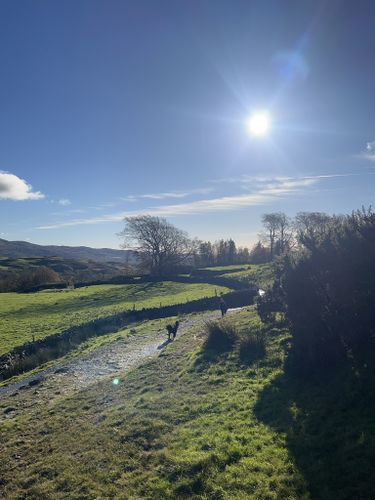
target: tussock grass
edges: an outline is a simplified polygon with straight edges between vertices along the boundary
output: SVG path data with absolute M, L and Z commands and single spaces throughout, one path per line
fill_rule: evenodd
M 204 347 L 206 350 L 218 352 L 223 352 L 227 351 L 231 349 L 235 343 L 237 339 L 237 333 L 233 324 L 228 321 L 209 321 L 211 322 L 206 322 L 205 327 L 207 334 L 206 341 L 205 339 Z
M 206 357 L 211 357 L 233 350 L 233 355 L 242 363 L 248 364 L 263 357 L 266 353 L 265 334 L 263 324 L 253 322 L 252 325 L 241 325 L 237 327 L 236 321 L 229 317 L 218 321 L 210 321 L 205 324 L 206 336 L 203 346 L 203 352 Z

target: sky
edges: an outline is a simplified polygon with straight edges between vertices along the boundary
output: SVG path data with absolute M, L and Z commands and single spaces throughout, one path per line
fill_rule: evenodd
M 303 0 L 183 0 L 0 0 L 0 239 L 31 241 L 35 243 L 119 248 L 123 217 L 147 213 L 165 218 L 194 237 L 206 240 L 232 238 L 240 245 L 251 245 L 258 240 L 262 214 L 281 211 L 292 217 L 299 211 L 342 213 L 373 204 L 375 191 L 375 72 L 373 62 L 375 50 L 375 5 L 374 1 Z M 248 118 L 260 111 L 268 111 L 270 128 L 262 137 L 248 133 Z

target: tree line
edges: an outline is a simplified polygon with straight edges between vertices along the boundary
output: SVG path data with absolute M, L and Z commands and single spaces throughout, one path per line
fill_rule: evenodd
M 269 249 L 260 241 L 254 245 L 252 249 L 245 247 L 238 247 L 232 238 L 219 240 L 214 242 L 191 239 L 187 234 L 170 223 L 166 219 L 149 215 L 125 217 L 125 227 L 119 235 L 123 240 L 123 248 L 130 249 L 137 253 L 138 259 L 138 269 L 142 271 L 157 275 L 172 274 L 184 268 L 202 267 L 220 265 L 260 263 L 268 262 L 271 257 Z
M 218 240 L 214 242 L 191 239 L 186 232 L 180 230 L 163 218 L 147 215 L 125 217 L 125 229 L 119 234 L 123 241 L 123 247 L 137 252 L 139 269 L 152 274 L 171 274 L 183 266 L 202 267 L 220 265 L 245 264 L 257 264 L 269 262 L 282 255 L 286 254 L 297 246 L 299 241 L 298 235 L 302 232 L 318 225 L 323 225 L 329 218 L 327 214 L 300 212 L 296 217 L 292 218 L 281 212 L 275 212 L 262 215 L 262 231 L 257 242 L 251 248 L 237 246 L 235 241 L 231 238 Z

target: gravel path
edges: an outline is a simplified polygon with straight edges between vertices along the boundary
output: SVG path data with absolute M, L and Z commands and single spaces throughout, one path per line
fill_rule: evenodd
M 148 359 L 156 355 L 169 344 L 165 330 L 151 331 L 146 334 L 137 334 L 115 341 L 88 354 L 63 364 L 54 366 L 29 377 L 25 377 L 20 381 L 0 388 L 0 402 L 12 402 L 11 412 L 7 406 L 7 411 L 0 412 L 0 420 L 4 417 L 8 418 L 18 410 L 24 410 L 35 404 L 29 394 L 33 392 L 38 395 L 36 404 L 50 403 L 56 399 L 77 391 L 91 384 L 106 378 L 113 378 L 140 365 Z M 177 336 L 185 335 L 192 327 L 212 319 L 218 319 L 221 314 L 217 311 L 208 311 L 181 321 Z M 229 314 L 236 309 L 228 310 Z M 23 393 L 29 397 L 24 398 Z

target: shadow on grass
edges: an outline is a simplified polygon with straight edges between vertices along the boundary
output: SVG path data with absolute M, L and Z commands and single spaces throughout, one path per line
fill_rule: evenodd
M 158 350 L 162 350 L 163 349 L 172 342 L 172 339 L 166 339 L 164 342 L 157 347 Z
M 306 480 L 312 499 L 368 499 L 375 498 L 375 483 L 373 479 L 375 471 L 375 374 L 360 382 L 351 372 L 338 374 L 332 379 L 314 383 L 303 382 L 286 375 L 279 375 L 261 392 L 255 407 L 255 414 L 257 418 L 277 432 L 285 434 L 288 448 L 294 462 Z

